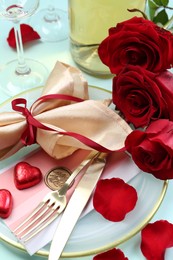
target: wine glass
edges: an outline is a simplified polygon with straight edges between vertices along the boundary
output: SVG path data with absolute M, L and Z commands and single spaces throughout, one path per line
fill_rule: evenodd
M 36 60 L 28 59 L 25 60 L 24 56 L 23 45 L 21 36 L 20 23 L 21 19 L 26 18 L 34 14 L 37 9 L 39 4 L 39 0 L 0 0 L 0 18 L 2 18 L 13 22 L 14 26 L 16 44 L 17 54 L 17 59 L 10 62 L 6 64 L 0 72 L 0 88 L 4 91 L 10 96 L 13 96 L 24 90 L 41 85 L 45 82 L 45 80 L 48 75 L 48 71 L 45 66 Z
M 45 8 L 42 9 L 35 14 L 30 21 L 31 26 L 38 32 L 41 37 L 42 41 L 52 42 L 56 42 L 61 41 L 67 39 L 68 35 L 68 17 L 67 12 L 57 8 L 56 7 L 53 1 L 54 0 L 51 0 L 49 5 Z

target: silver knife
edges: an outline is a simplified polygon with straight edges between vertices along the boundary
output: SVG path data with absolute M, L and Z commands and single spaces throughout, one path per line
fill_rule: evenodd
M 92 163 L 89 167 L 77 186 L 63 214 L 55 232 L 51 245 L 48 260 L 58 260 L 64 248 L 73 229 L 85 206 L 94 188 L 102 173 L 103 169 L 105 165 L 105 155 L 101 155 L 101 157 L 95 157 Z

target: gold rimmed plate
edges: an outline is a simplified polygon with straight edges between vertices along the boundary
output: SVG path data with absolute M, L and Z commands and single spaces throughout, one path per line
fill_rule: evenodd
M 117 223 L 111 222 L 106 220 L 94 210 L 93 210 L 84 217 L 79 220 L 72 233 L 62 255 L 63 258 L 72 257 L 79 257 L 96 254 L 117 246 L 129 239 L 137 233 L 147 224 L 157 211 L 166 193 L 168 182 L 159 180 L 148 174 L 141 172 L 129 182 L 137 191 L 138 195 L 138 201 L 134 210 L 128 214 L 124 220 Z M 25 251 L 23 247 L 16 239 L 2 221 L 0 221 L 0 239 L 12 247 Z M 90 98 L 95 99 L 100 99 L 111 98 L 111 92 L 105 90 L 97 87 L 90 86 L 89 88 Z M 28 147 L 10 158 L 0 162 L 1 169 L 5 168 L 8 164 L 14 163 L 26 154 L 38 146 Z M 40 96 L 42 87 L 38 87 L 22 93 L 18 96 L 28 99 L 28 107 Z M 11 100 L 9 100 L 0 105 L 0 111 L 11 111 Z M 42 256 L 47 258 L 49 253 L 49 245 L 48 245 L 37 252 L 36 255 Z

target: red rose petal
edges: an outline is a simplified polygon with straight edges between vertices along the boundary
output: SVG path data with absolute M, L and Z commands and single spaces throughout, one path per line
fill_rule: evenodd
M 128 260 L 128 258 L 124 256 L 124 253 L 119 249 L 114 249 L 116 248 L 112 249 L 106 252 L 96 255 L 93 259 L 94 260 Z
M 26 24 L 21 24 L 21 32 L 23 45 L 24 44 L 28 42 L 40 39 L 40 38 L 39 34 L 35 31 L 34 31 L 32 27 Z M 16 43 L 15 39 L 14 28 L 12 28 L 9 33 L 7 40 L 8 43 L 10 47 L 15 48 L 16 48 Z
M 114 178 L 110 179 L 106 179 L 100 180 L 97 184 L 93 199 L 93 203 L 95 210 L 99 212 L 103 217 L 109 220 L 114 222 L 123 220 L 128 212 L 130 212 L 135 207 L 137 200 L 137 193 L 135 189 L 131 186 L 123 181 L 122 179 L 117 178 Z
M 11 191 L 9 191 L 5 189 L 0 189 L 0 218 L 3 218 L 4 219 L 9 217 L 11 213 L 13 204 L 12 196 L 10 192 Z
M 154 223 L 149 224 L 142 230 L 141 234 L 142 238 L 141 245 L 141 250 L 143 254 L 146 258 L 148 260 L 164 260 L 165 249 L 173 246 L 173 224 L 172 224 L 165 220 L 161 220 Z

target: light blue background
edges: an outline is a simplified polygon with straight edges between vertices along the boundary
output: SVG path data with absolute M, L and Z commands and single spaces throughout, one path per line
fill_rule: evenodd
M 35 44 L 32 48 L 28 48 L 25 53 L 25 56 L 35 59 L 39 60 L 45 64 L 48 68 L 52 69 L 56 61 L 59 60 L 70 64 L 76 66 L 73 61 L 70 55 L 69 50 L 69 43 L 68 38 L 67 40 L 59 43 L 43 43 Z M 12 24 L 4 21 L 0 21 L 0 66 L 7 62 L 16 58 L 16 52 L 9 47 L 6 40 L 8 33 L 12 26 Z M 171 222 L 173 222 L 173 183 L 171 180 L 170 182 L 167 193 L 163 203 L 153 219 L 152 218 L 152 222 L 159 219 L 166 219 Z M 32 257 L 27 254 L 6 245 L 0 241 L 0 258 L 3 260 L 36 260 L 47 259 L 42 257 L 32 256 Z M 145 259 L 141 253 L 139 248 L 140 244 L 140 233 L 135 236 L 127 242 L 121 245 L 120 247 L 124 252 L 127 257 L 131 260 L 143 260 Z M 110 80 L 99 79 L 95 78 L 83 73 L 90 85 L 94 85 L 102 87 L 106 89 L 111 90 L 112 85 Z M 173 250 L 169 248 L 166 252 L 165 260 L 173 260 Z M 59 1 L 55 1 L 62 9 L 67 10 L 67 0 Z M 47 5 L 49 1 L 40 0 L 40 8 L 41 8 Z M 90 260 L 94 257 L 90 256 L 89 257 L 77 258 L 79 260 Z M 0 102 L 7 98 L 9 98 L 1 93 L 0 98 Z M 69 260 L 72 258 L 68 258 Z

